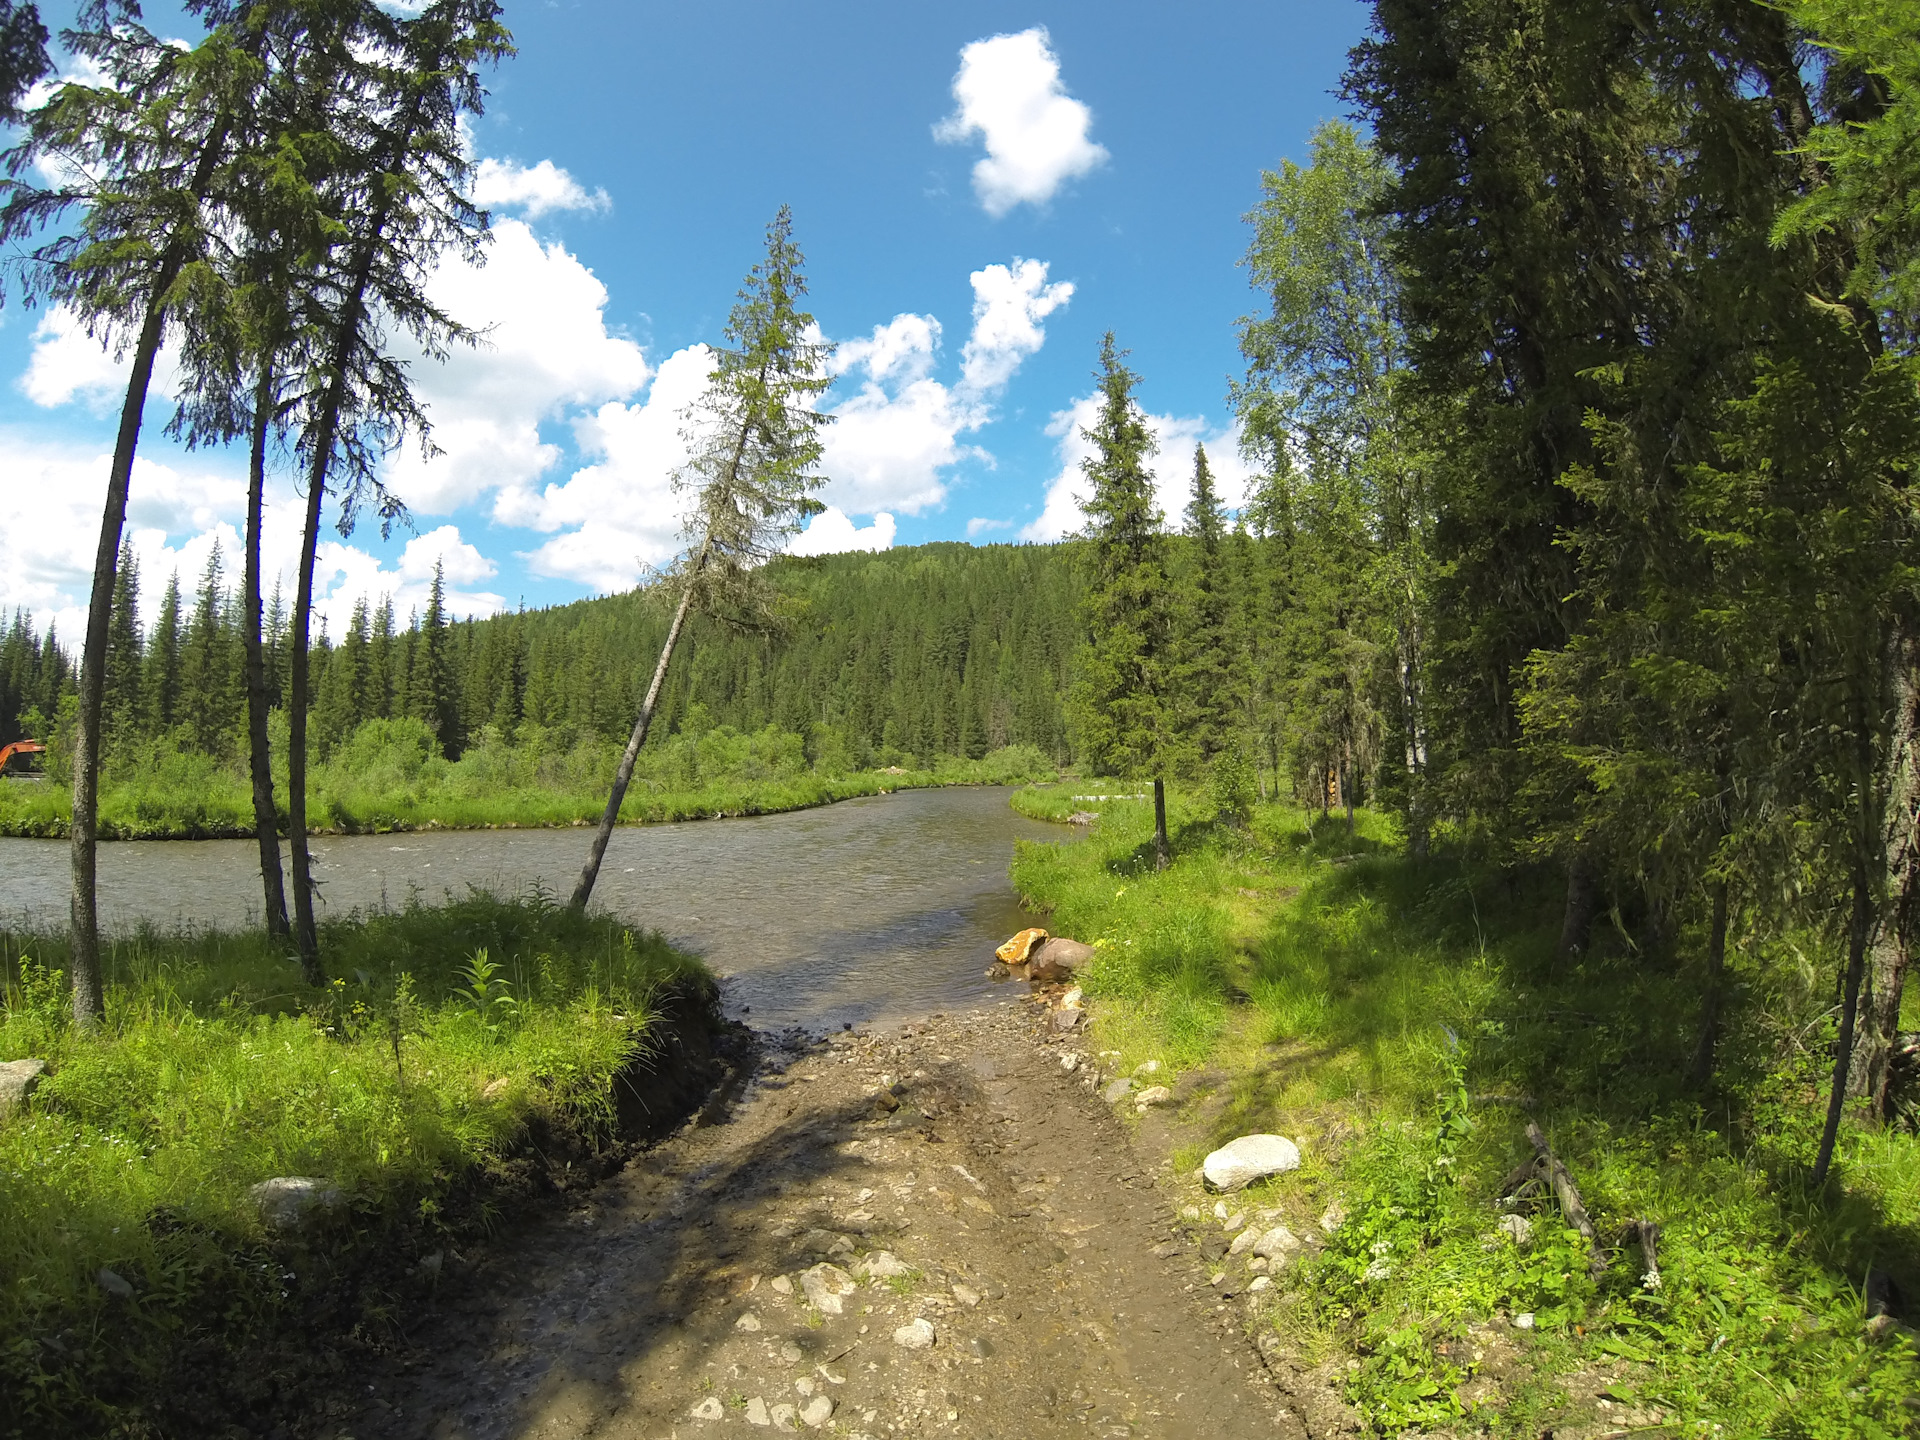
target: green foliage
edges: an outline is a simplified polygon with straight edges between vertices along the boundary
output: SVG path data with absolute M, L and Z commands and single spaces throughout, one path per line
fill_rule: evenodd
M 535 900 L 503 901 L 477 894 L 441 907 L 416 907 L 328 925 L 324 940 L 344 979 L 311 991 L 285 954 L 262 935 L 136 935 L 111 945 L 107 1022 L 96 1038 L 75 1033 L 62 1012 L 63 938 L 0 934 L 0 1058 L 37 1055 L 51 1067 L 27 1114 L 0 1129 L 0 1223 L 9 1239 L 0 1263 L 0 1383 L 12 1401 L 0 1430 L 17 1435 L 74 1433 L 163 1415 L 172 1358 L 180 1345 L 236 1345 L 300 1312 L 305 1287 L 335 1284 L 353 1249 L 409 1224 L 454 1241 L 478 1217 L 454 1213 L 483 1170 L 508 1160 L 531 1124 L 592 1150 L 610 1137 L 612 1077 L 652 1044 L 653 1008 L 663 986 L 708 993 L 705 970 L 658 938 Z M 248 1186 L 277 1175 L 326 1176 L 347 1195 L 346 1227 L 319 1253 L 272 1242 L 247 1198 Z M 135 1286 L 135 1301 L 123 1305 L 92 1282 L 104 1265 Z
M 1215 757 L 1210 768 L 1210 794 L 1215 816 L 1223 822 L 1232 825 L 1244 825 L 1251 817 L 1257 798 L 1255 779 L 1244 750 L 1238 741 L 1228 743 Z

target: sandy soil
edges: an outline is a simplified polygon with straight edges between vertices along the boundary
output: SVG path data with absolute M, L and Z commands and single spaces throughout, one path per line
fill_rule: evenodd
M 1273 1438 L 1308 1434 L 1297 1399 L 1277 1387 L 1247 1333 L 1248 1297 L 1225 1298 L 1210 1282 L 1222 1244 L 1214 1220 L 1180 1220 L 1193 1183 L 1174 1180 L 1162 1146 L 1134 1140 L 1097 1091 L 1083 1041 L 1057 1031 L 1044 1010 L 1012 1001 L 887 1032 L 768 1039 L 726 1097 L 563 1214 L 506 1237 L 464 1266 L 450 1264 L 433 1314 L 398 1351 L 353 1381 L 354 1408 L 338 1431 L 360 1440 L 714 1436 L 788 1432 L 867 1436 Z

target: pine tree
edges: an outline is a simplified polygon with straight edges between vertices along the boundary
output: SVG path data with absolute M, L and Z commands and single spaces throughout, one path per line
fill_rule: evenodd
M 458 697 L 454 689 L 454 672 L 449 653 L 449 631 L 445 613 L 443 561 L 436 560 L 427 609 L 415 632 L 413 665 L 409 680 L 407 713 L 426 724 L 449 759 L 459 757 L 463 739 L 460 730 Z
M 1184 518 L 1184 533 L 1190 542 L 1182 571 L 1175 620 L 1176 641 L 1173 686 L 1178 732 L 1192 764 L 1208 767 L 1227 745 L 1235 715 L 1238 681 L 1232 662 L 1230 628 L 1233 573 L 1227 562 L 1225 513 L 1216 493 L 1204 445 L 1196 446 L 1192 493 Z
M 339 647 L 330 654 L 318 691 L 314 720 L 315 737 L 323 757 L 352 735 L 357 726 L 368 718 L 367 681 L 369 666 L 369 620 L 364 596 L 355 601 L 347 634 Z
M 191 742 L 206 754 L 224 754 L 238 719 L 238 693 L 234 684 L 241 672 L 235 663 L 223 579 L 225 562 L 217 540 L 209 553 L 181 650 L 177 716 L 187 729 Z
M 178 570 L 170 576 L 145 656 L 142 681 L 142 703 L 147 734 L 162 735 L 171 730 L 180 717 L 180 707 L 183 631 Z
M 142 642 L 138 613 L 139 575 L 130 539 L 123 540 L 116 570 L 112 610 L 108 630 L 108 644 L 103 703 L 106 731 L 112 737 L 122 741 L 132 738 L 140 717 Z
M 1102 341 L 1099 370 L 1100 410 L 1094 425 L 1083 433 L 1095 452 L 1082 464 L 1092 490 L 1085 502 L 1088 578 L 1081 614 L 1084 639 L 1075 663 L 1074 701 L 1086 756 L 1098 772 L 1152 776 L 1155 799 L 1157 864 L 1164 869 L 1171 859 L 1165 824 L 1164 772 L 1177 757 L 1176 721 L 1172 711 L 1172 619 L 1167 571 L 1167 545 L 1149 463 L 1157 447 L 1132 393 L 1138 382 L 1109 331 Z

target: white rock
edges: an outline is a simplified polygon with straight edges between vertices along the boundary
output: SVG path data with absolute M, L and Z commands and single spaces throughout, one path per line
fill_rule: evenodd
M 793 1433 L 798 1433 L 798 1412 L 796 1407 L 789 1403 L 780 1403 L 771 1406 L 770 1417 L 773 1428 L 778 1431 Z
M 1248 1286 L 1249 1292 L 1259 1292 L 1271 1288 L 1273 1282 L 1269 1276 L 1262 1274 L 1255 1277 Z
M 1160 1062 L 1156 1060 L 1149 1060 L 1136 1067 L 1133 1073 L 1137 1076 L 1155 1074 L 1159 1072 Z
M 1109 1104 L 1116 1104 L 1125 1099 L 1132 1091 L 1134 1083 L 1129 1077 L 1119 1077 L 1110 1082 L 1103 1091 L 1103 1099 Z
M 102 1267 L 95 1275 L 96 1284 L 103 1290 L 116 1297 L 124 1299 L 133 1295 L 134 1287 L 126 1279 L 110 1268 Z
M 799 1417 L 809 1428 L 820 1429 L 827 1425 L 834 1411 L 834 1403 L 830 1397 L 820 1393 L 807 1401 L 800 1411 Z
M 1067 991 L 1060 1000 L 1060 1009 L 1075 1010 L 1082 1008 L 1084 997 L 1082 987 L 1075 986 Z
M 1202 1167 L 1206 1181 L 1217 1189 L 1227 1191 L 1236 1190 L 1255 1180 L 1299 1168 L 1300 1153 L 1292 1141 L 1277 1135 L 1259 1134 L 1240 1137 L 1207 1156 Z
M 1252 1227 L 1247 1227 L 1235 1235 L 1229 1247 L 1229 1255 L 1238 1256 L 1253 1248 L 1261 1237 L 1260 1233 Z
M 935 1342 L 935 1330 L 931 1323 L 924 1318 L 917 1318 L 909 1324 L 896 1328 L 893 1334 L 893 1340 L 904 1348 L 919 1350 L 930 1348 Z
M 1282 1263 L 1298 1250 L 1301 1242 L 1285 1225 L 1276 1225 L 1257 1236 L 1251 1247 L 1255 1255 L 1266 1259 L 1271 1263 Z
M 270 1229 L 282 1233 L 299 1229 L 315 1214 L 337 1207 L 342 1201 L 341 1192 L 327 1180 L 309 1177 L 277 1177 L 259 1183 L 250 1188 L 249 1195 L 259 1212 L 263 1223 Z
M 1513 1323 L 1515 1327 L 1524 1330 L 1531 1330 L 1535 1324 L 1535 1315 L 1531 1312 L 1523 1312 L 1513 1316 Z
M 759 1332 L 762 1328 L 762 1323 L 759 1317 L 753 1312 L 748 1312 L 741 1315 L 735 1322 L 735 1329 L 744 1332 Z
M 763 1398 L 756 1396 L 748 1400 L 745 1410 L 745 1418 L 749 1424 L 760 1427 L 767 1427 L 771 1422 L 767 1405 Z
M 979 1292 L 964 1283 L 956 1283 L 951 1288 L 955 1300 L 962 1304 L 971 1308 L 977 1306 L 982 1298 Z
M 0 1063 L 0 1121 L 25 1108 L 29 1097 L 38 1086 L 46 1068 L 45 1060 L 30 1058 Z
M 697 1420 L 719 1420 L 724 1418 L 724 1406 L 718 1397 L 709 1396 L 698 1403 L 690 1410 L 690 1418 Z
M 1136 1098 L 1136 1105 L 1143 1110 L 1150 1107 L 1164 1105 L 1172 1101 L 1172 1091 L 1167 1087 L 1162 1085 L 1146 1088 Z
M 1239 1231 L 1245 1224 L 1246 1218 L 1244 1212 L 1235 1212 L 1227 1217 L 1223 1222 L 1223 1230 L 1229 1234 Z
M 1319 1220 L 1319 1228 L 1325 1233 L 1330 1235 L 1336 1232 L 1344 1222 L 1347 1214 L 1344 1204 L 1338 1200 L 1327 1207 Z
M 855 1282 L 847 1272 L 832 1264 L 822 1262 L 801 1273 L 800 1281 L 801 1287 L 808 1302 L 822 1314 L 838 1315 L 843 1313 L 843 1297 L 855 1290 Z
M 781 1275 L 775 1277 L 770 1283 L 770 1288 L 776 1292 L 785 1295 L 791 1295 L 794 1287 L 792 1279 L 786 1275 Z
M 1078 1068 L 1080 1057 L 1076 1052 L 1067 1052 L 1060 1057 L 1060 1065 L 1063 1072 L 1071 1074 Z
M 1223 1222 L 1227 1219 L 1230 1212 L 1224 1201 L 1216 1201 L 1213 1210 L 1214 1217 Z
M 1530 1219 L 1522 1215 L 1512 1214 L 1501 1217 L 1497 1229 L 1517 1245 L 1526 1246 L 1533 1238 L 1533 1225 Z
M 1202 1213 L 1197 1205 L 1189 1205 L 1182 1208 L 1181 1214 L 1183 1219 L 1196 1222 L 1202 1218 Z
M 871 1281 L 878 1281 L 910 1275 L 913 1269 L 901 1261 L 889 1251 L 882 1250 L 871 1253 L 865 1260 L 855 1267 L 856 1273 Z

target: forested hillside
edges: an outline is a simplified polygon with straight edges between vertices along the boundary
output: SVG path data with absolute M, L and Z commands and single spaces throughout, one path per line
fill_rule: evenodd
M 1076 587 L 1070 547 L 938 544 L 887 552 L 776 561 L 771 574 L 787 606 L 779 630 L 748 634 L 696 616 L 668 681 L 654 743 L 663 745 L 687 722 L 753 732 L 770 725 L 800 735 L 844 769 L 980 755 L 1021 742 L 1064 760 L 1071 752 L 1063 705 L 1066 670 L 1076 642 Z M 671 605 L 645 590 L 539 610 L 450 623 L 434 605 L 423 615 L 395 617 L 390 604 L 356 612 L 348 632 L 316 647 L 313 743 L 323 759 L 368 720 L 412 716 L 430 724 L 448 758 L 456 758 L 490 726 L 509 742 L 532 728 L 560 749 L 583 737 L 623 738 L 666 632 Z M 215 757 L 244 753 L 244 695 L 237 607 L 217 565 L 186 598 L 171 580 L 149 612 L 130 552 L 122 562 L 108 671 L 108 751 L 165 737 Z M 36 638 L 25 616 L 16 616 L 0 653 L 0 744 L 22 735 L 53 737 L 60 699 L 72 693 L 72 666 L 51 633 Z M 269 606 L 268 685 L 286 701 L 284 605 Z

